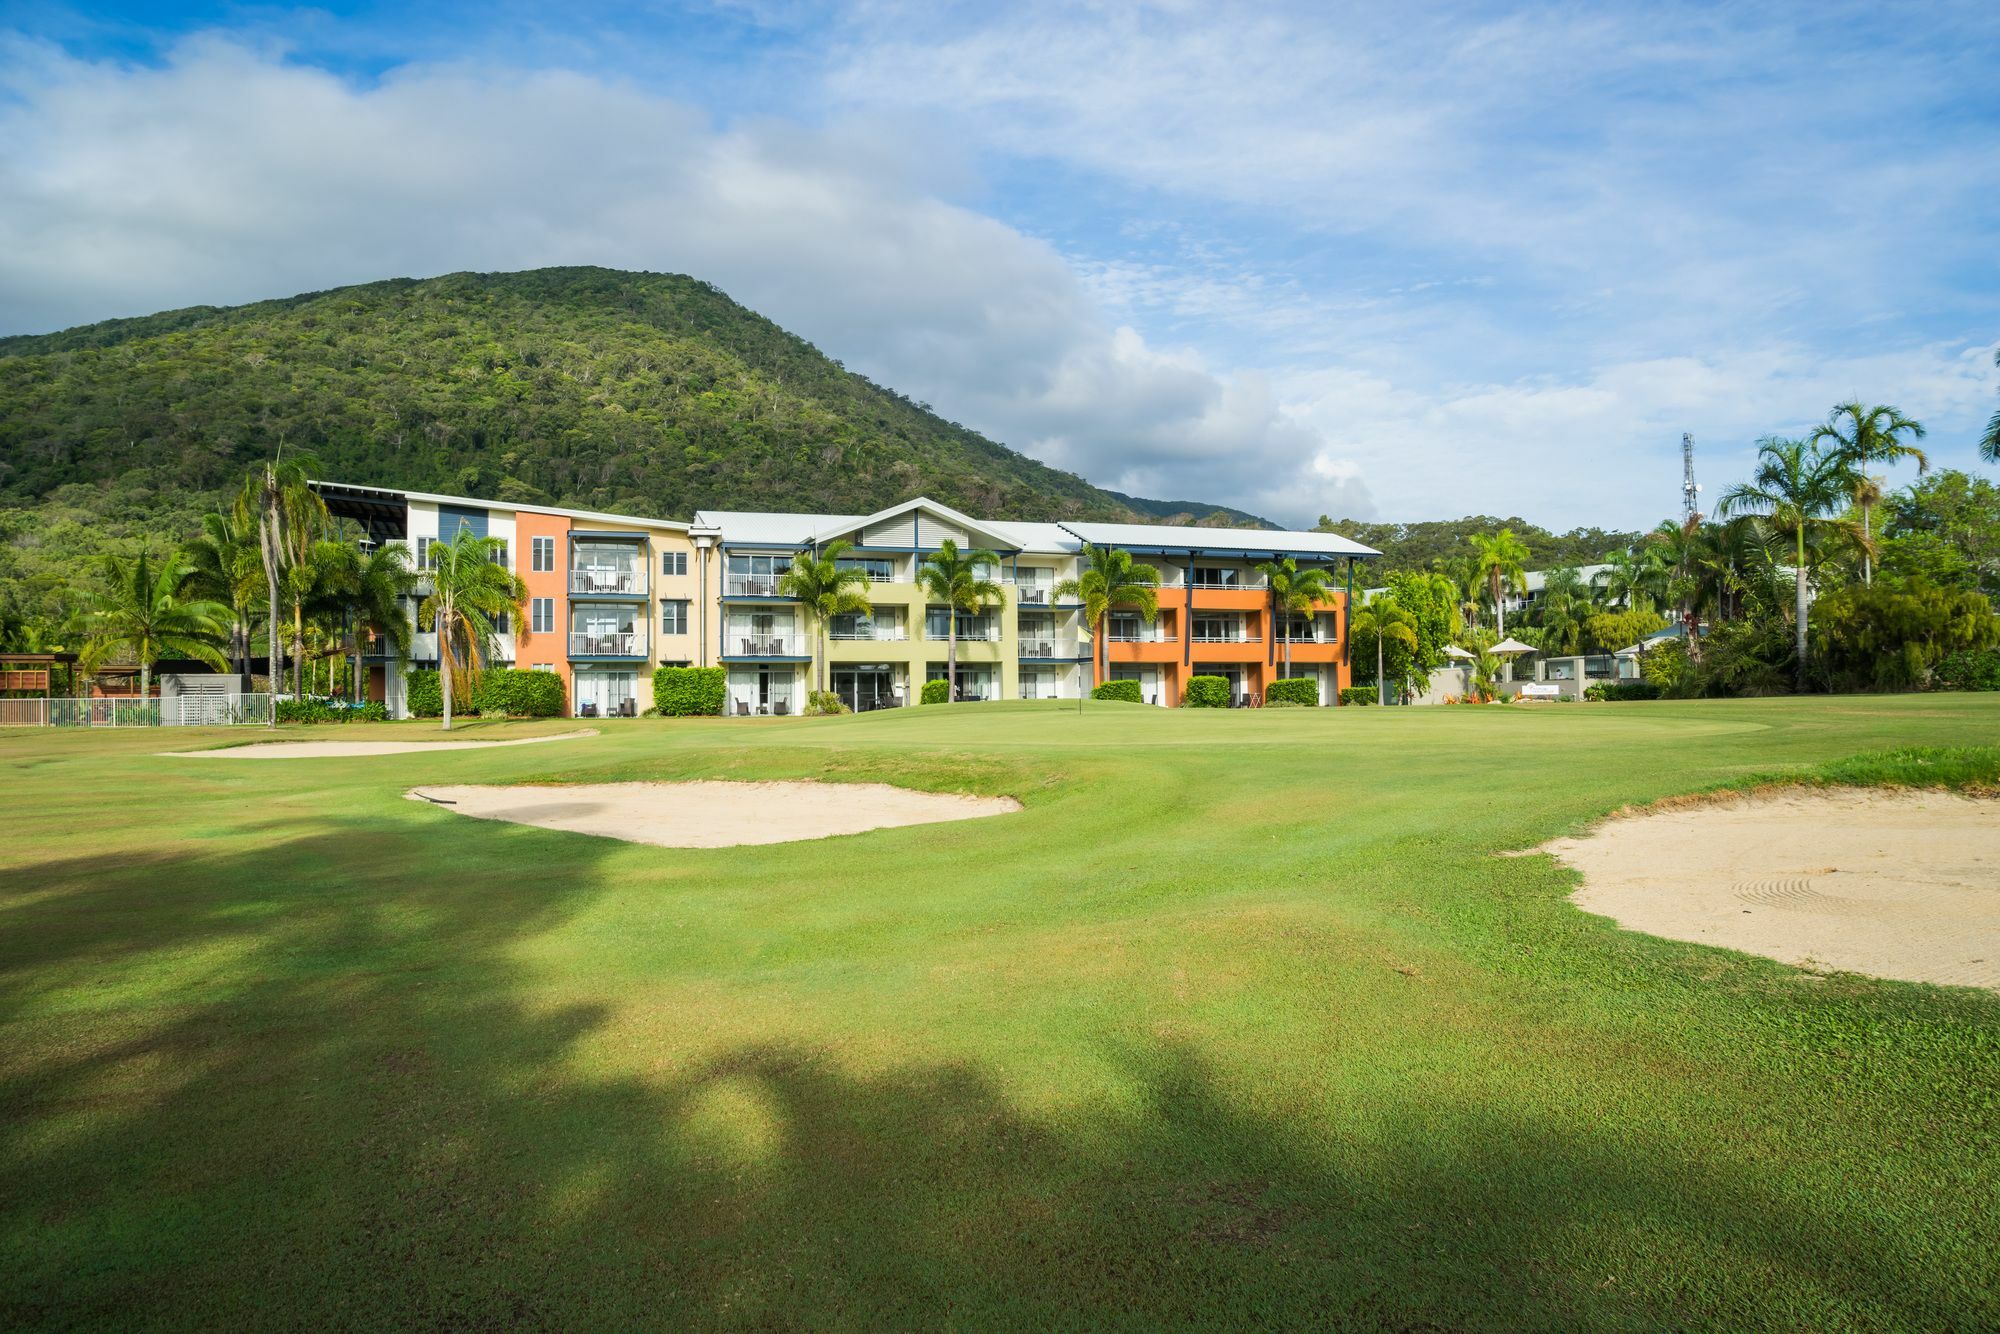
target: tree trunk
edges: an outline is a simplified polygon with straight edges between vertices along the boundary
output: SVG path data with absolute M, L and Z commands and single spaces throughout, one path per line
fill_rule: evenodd
M 1795 646 L 1797 662 L 1797 687 L 1802 693 L 1805 686 L 1805 676 L 1807 656 L 1807 577 L 1805 565 L 1805 548 L 1802 525 L 1797 529 L 1797 563 L 1795 569 Z
M 292 643 L 294 658 L 294 668 L 295 696 L 303 700 L 306 692 L 304 651 L 302 601 L 295 601 L 293 605 L 294 614 Z
M 956 677 L 956 609 L 948 609 L 948 651 L 947 668 L 948 700 L 954 702 L 958 700 L 958 689 Z
M 1871 507 L 1868 501 L 1864 500 L 1861 507 L 1863 517 L 1864 535 L 1863 552 L 1864 586 L 1872 587 L 1872 559 L 1868 549 L 1869 541 L 1872 535 L 1870 519 Z
M 1384 650 L 1382 636 L 1378 632 L 1378 702 L 1383 705 L 1387 704 L 1386 693 Z
M 145 717 L 145 710 L 150 700 L 150 662 L 142 656 L 140 663 L 140 682 L 141 718 Z
M 448 609 L 441 608 L 436 618 L 442 709 L 442 730 L 450 730 L 452 722 L 452 657 L 445 628 L 448 624 Z
M 268 599 L 267 616 L 267 690 L 272 698 L 267 726 L 276 729 L 276 693 L 282 688 L 282 670 L 279 640 L 278 546 L 276 529 L 275 492 L 267 474 L 265 514 L 260 518 L 260 543 L 265 567 Z

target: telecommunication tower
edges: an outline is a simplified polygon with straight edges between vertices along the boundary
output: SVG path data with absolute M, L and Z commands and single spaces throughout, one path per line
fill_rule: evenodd
M 1699 492 L 1701 488 L 1695 480 L 1694 465 L 1694 443 L 1691 433 L 1684 432 L 1682 437 L 1684 474 L 1682 487 L 1684 520 L 1694 519 L 1700 512 Z

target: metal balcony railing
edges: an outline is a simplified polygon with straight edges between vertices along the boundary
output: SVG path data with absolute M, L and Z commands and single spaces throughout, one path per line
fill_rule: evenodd
M 725 581 L 725 596 L 744 597 L 770 597 L 779 596 L 777 576 L 730 576 Z
M 645 571 L 629 569 L 607 568 L 574 568 L 569 571 L 569 592 L 573 595 L 645 595 L 648 591 L 648 580 Z
M 569 636 L 569 652 L 572 657 L 645 657 L 647 652 L 647 635 L 642 632 L 591 633 L 572 631 Z
M 792 636 L 779 634 L 743 634 L 735 631 L 725 639 L 725 655 L 745 657 L 787 657 L 804 655 L 803 641 Z
M 832 630 L 829 635 L 832 640 L 840 642 L 902 642 L 908 639 L 907 629 L 898 625 L 879 625 L 868 629 Z

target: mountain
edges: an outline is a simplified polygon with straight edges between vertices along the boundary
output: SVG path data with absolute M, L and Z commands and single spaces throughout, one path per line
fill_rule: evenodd
M 35 506 L 60 491 L 71 505 L 90 501 L 75 486 L 203 493 L 225 491 L 279 444 L 318 456 L 325 475 L 343 480 L 674 518 L 704 507 L 868 512 L 920 492 L 976 514 L 1025 518 L 1201 519 L 1230 510 L 1127 498 L 1030 459 L 856 374 L 704 282 L 678 275 L 567 268 L 372 283 L 229 308 L 197 307 L 35 336 L 0 337 L 0 507 Z
M 1371 578 L 1382 579 L 1396 572 L 1429 570 L 1436 560 L 1462 560 L 1472 553 L 1468 537 L 1511 528 L 1531 553 L 1526 567 L 1532 570 L 1603 562 L 1608 552 L 1629 548 L 1642 534 L 1582 527 L 1558 534 L 1518 517 L 1469 516 L 1454 520 L 1407 522 L 1367 522 L 1351 519 L 1334 520 L 1323 516 L 1317 526 L 1318 530 L 1337 533 L 1381 550 L 1385 556 L 1371 566 Z

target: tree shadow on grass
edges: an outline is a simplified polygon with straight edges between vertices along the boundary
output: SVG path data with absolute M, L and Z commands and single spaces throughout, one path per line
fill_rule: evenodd
M 826 1052 L 783 1042 L 612 1064 L 590 1047 L 612 1014 L 601 1002 L 535 1003 L 509 949 L 588 905 L 603 888 L 598 864 L 616 845 L 535 834 L 478 849 L 418 824 L 320 820 L 253 852 L 75 858 L 20 872 L 48 888 L 0 916 L 0 999 L 8 1039 L 0 1064 L 0 1319 L 9 1324 L 427 1326 L 1348 1323 L 1396 1327 L 1862 1323 L 1976 1326 L 1995 1318 L 1990 1290 L 1936 1273 L 1925 1243 L 1741 1172 L 1690 1160 L 1636 1126 L 1577 1133 L 1476 1106 L 1411 1105 L 1365 1127 L 1268 1112 L 1190 1049 L 1157 1045 L 1124 1053 L 1132 1101 L 1026 1111 L 987 1069 L 965 1062 L 857 1073 Z

